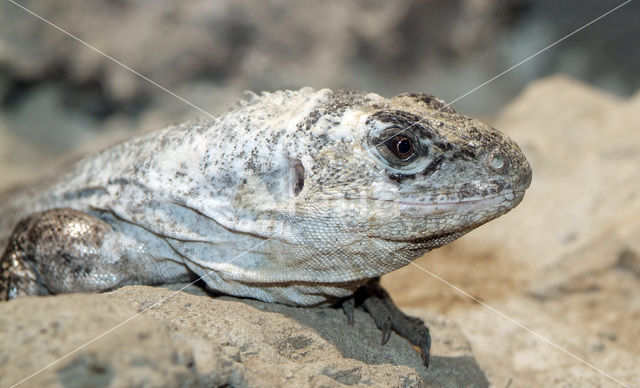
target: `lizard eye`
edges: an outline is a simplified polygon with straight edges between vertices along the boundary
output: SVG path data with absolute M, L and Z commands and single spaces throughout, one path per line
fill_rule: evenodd
M 377 150 L 378 154 L 384 158 L 390 165 L 398 167 L 408 166 L 421 156 L 426 156 L 428 153 L 428 149 L 422 147 L 418 140 L 412 132 L 408 130 L 403 130 L 397 127 L 390 127 L 375 135 L 370 138 L 370 144 Z
M 367 141 L 368 145 L 367 149 L 381 162 L 389 169 L 396 173 L 409 174 L 422 170 L 434 160 L 438 154 L 437 148 L 431 142 L 427 136 L 419 137 L 417 133 L 410 128 L 402 128 L 395 125 L 389 126 L 384 126 L 380 125 L 379 127 L 373 126 L 373 130 L 368 134 Z
M 386 146 L 392 154 L 402 161 L 409 159 L 415 152 L 414 144 L 412 140 L 408 137 L 401 135 L 397 135 L 385 142 Z

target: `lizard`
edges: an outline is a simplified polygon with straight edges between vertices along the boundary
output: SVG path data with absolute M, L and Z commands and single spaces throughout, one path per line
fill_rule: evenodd
M 366 309 L 382 332 L 382 345 L 387 341 L 392 329 L 419 348 L 427 368 L 431 341 L 429 330 L 420 319 L 403 314 L 379 283 L 380 277 L 451 241 L 505 213 L 520 203 L 531 181 L 531 167 L 517 144 L 498 130 L 459 113 L 431 94 L 407 93 L 390 98 L 362 91 L 307 88 L 254 94 L 214 120 L 193 121 L 135 137 L 81 159 L 66 172 L 43 179 L 39 184 L 0 195 L 0 296 L 7 301 L 22 296 L 82 292 L 102 292 L 130 284 L 159 284 L 192 280 L 201 277 L 208 288 L 219 293 L 296 306 L 342 305 L 351 325 L 355 306 Z

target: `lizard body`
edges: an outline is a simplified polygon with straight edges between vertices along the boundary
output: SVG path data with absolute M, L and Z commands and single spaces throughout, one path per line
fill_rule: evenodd
M 429 250 L 446 244 L 474 228 L 509 211 L 521 201 L 531 179 L 530 167 L 517 145 L 501 132 L 457 113 L 433 96 L 407 93 L 388 100 L 374 93 L 305 89 L 257 94 L 217 120 L 183 124 L 125 141 L 81 160 L 68 173 L 32 188 L 5 195 L 0 204 L 0 249 L 6 246 L 1 262 L 0 290 L 7 300 L 21 295 L 106 290 L 130 283 L 148 284 L 179 281 L 200 275 L 211 289 L 227 294 L 302 306 L 332 303 L 351 295 L 369 281 L 405 265 Z

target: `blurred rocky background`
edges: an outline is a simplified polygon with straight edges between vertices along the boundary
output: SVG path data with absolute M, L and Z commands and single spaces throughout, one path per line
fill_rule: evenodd
M 535 179 L 522 204 L 509 214 L 420 259 L 417 264 L 475 296 L 587 362 L 627 384 L 640 385 L 637 361 L 640 357 L 640 178 L 640 2 L 630 3 L 452 105 L 460 112 L 484 119 L 512 136 L 522 147 L 532 164 Z M 428 92 L 450 102 L 609 10 L 623 1 L 486 0 L 292 1 L 77 1 L 18 3 L 213 115 L 223 112 L 246 90 L 260 91 L 304 86 L 365 89 L 388 96 L 407 91 Z M 200 112 L 8 1 L 0 3 L 0 189 L 31 180 L 58 163 L 136 133 L 203 116 Z M 400 305 L 439 314 L 456 321 L 469 340 L 479 366 L 494 386 L 616 386 L 614 381 L 412 265 L 382 279 Z

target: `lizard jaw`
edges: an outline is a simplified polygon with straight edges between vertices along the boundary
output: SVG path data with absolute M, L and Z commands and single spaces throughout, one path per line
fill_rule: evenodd
M 395 203 L 402 214 L 416 218 L 421 218 L 427 216 L 439 215 L 443 214 L 466 213 L 483 209 L 502 207 L 509 210 L 521 202 L 524 196 L 524 190 L 515 191 L 509 190 L 491 197 L 470 199 L 455 201 L 451 201 L 424 203 L 404 201 L 384 200 L 375 200 L 377 201 L 390 202 Z

